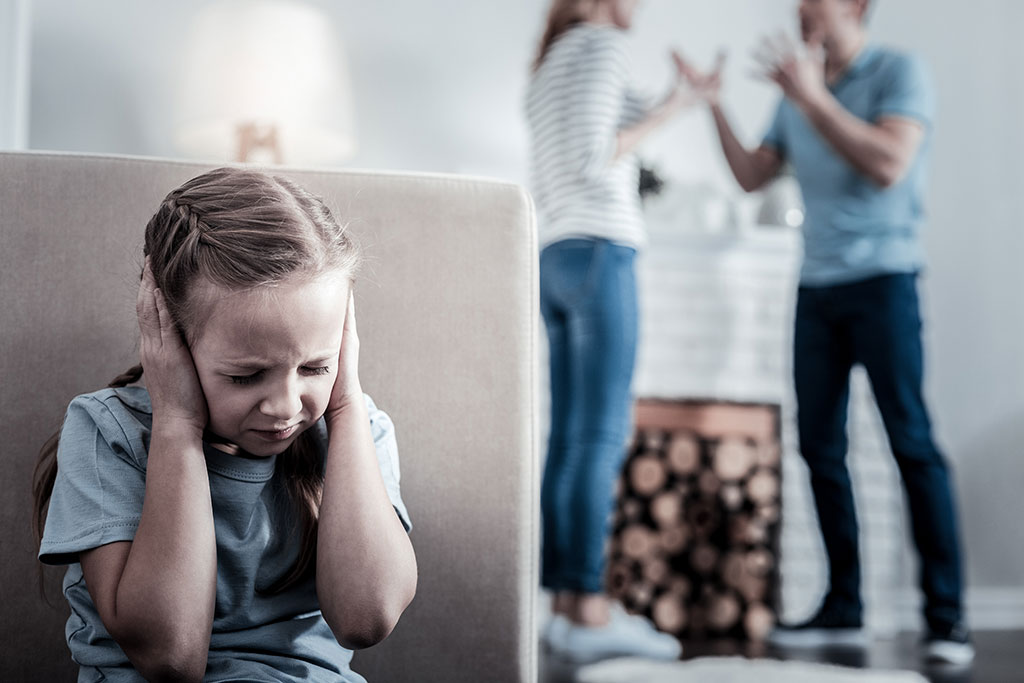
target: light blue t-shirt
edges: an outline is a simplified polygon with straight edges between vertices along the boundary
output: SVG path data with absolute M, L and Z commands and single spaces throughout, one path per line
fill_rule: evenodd
M 249 458 L 222 452 L 204 443 L 213 507 L 217 552 L 216 604 L 205 681 L 266 681 L 365 682 L 349 668 L 352 652 L 339 645 L 321 615 L 313 576 L 273 596 L 260 593 L 289 571 L 298 556 L 299 544 L 287 495 L 275 471 L 276 457 Z M 142 511 L 152 416 L 148 392 L 140 387 L 102 390 L 75 398 L 68 408 L 58 450 L 58 469 L 39 555 L 44 564 L 69 564 L 62 587 L 71 609 L 65 633 L 73 660 L 80 665 L 79 682 L 143 680 L 104 627 L 84 582 L 78 553 L 112 542 L 133 540 Z M 394 430 L 389 417 L 365 397 L 380 469 L 390 500 L 406 529 L 412 528 L 399 490 L 400 472 Z M 326 459 L 327 431 L 322 419 L 314 428 Z
M 917 272 L 925 262 L 918 232 L 924 217 L 923 201 L 935 104 L 932 83 L 921 61 L 912 56 L 883 48 L 868 46 L 858 55 L 842 77 L 829 88 L 843 107 L 859 118 L 873 123 L 888 115 L 918 120 L 924 127 L 924 138 L 904 178 L 885 190 L 860 173 L 829 144 L 789 99 L 782 99 L 762 144 L 775 149 L 794 168 L 806 208 L 804 228 L 805 255 L 801 275 L 802 286 L 825 286 L 856 281 L 883 274 Z

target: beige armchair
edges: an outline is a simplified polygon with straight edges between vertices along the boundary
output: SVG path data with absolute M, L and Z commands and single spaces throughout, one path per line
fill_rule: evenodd
M 515 682 L 536 680 L 534 617 L 537 553 L 537 462 L 535 444 L 536 249 L 531 201 L 520 187 L 499 182 L 442 175 L 289 170 L 284 173 L 326 199 L 338 218 L 349 223 L 368 256 L 357 290 L 363 387 L 394 420 L 401 454 L 402 492 L 415 526 L 411 536 L 421 570 L 417 597 L 392 635 L 380 645 L 357 653 L 353 667 L 372 681 Z M 36 589 L 37 566 L 30 529 L 30 475 L 40 445 L 59 425 L 67 403 L 76 394 L 96 389 L 136 361 L 138 336 L 134 310 L 144 225 L 166 192 L 210 165 L 148 159 L 36 153 L 0 153 L 0 412 L 3 416 L 0 560 L 3 617 L 0 621 L 0 681 L 71 681 L 78 673 L 63 639 L 67 608 L 57 588 L 60 575 L 48 576 L 53 607 L 45 605 Z

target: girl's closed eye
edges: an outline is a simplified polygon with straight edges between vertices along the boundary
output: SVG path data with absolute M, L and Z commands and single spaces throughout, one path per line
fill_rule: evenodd
M 252 384 L 262 377 L 264 373 L 263 369 L 248 375 L 229 375 L 228 377 L 233 383 L 243 385 Z
M 228 376 L 232 383 L 242 385 L 246 385 L 251 384 L 261 379 L 265 372 L 263 369 L 247 375 L 230 375 Z M 330 366 L 303 366 L 299 369 L 302 373 L 311 376 L 320 376 L 329 374 L 331 370 Z

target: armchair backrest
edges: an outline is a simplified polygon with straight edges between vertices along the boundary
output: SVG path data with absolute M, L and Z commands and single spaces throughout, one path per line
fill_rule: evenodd
M 324 198 L 339 220 L 349 222 L 367 257 L 357 288 L 363 387 L 395 422 L 401 459 L 403 496 L 411 515 L 420 576 L 417 597 L 392 635 L 384 643 L 356 654 L 354 668 L 372 681 L 530 681 L 536 678 L 533 626 L 536 578 L 537 489 L 535 434 L 536 245 L 529 195 L 513 184 L 452 176 L 362 172 L 282 170 L 283 174 Z M 167 191 L 211 166 L 151 159 L 35 153 L 0 153 L 0 410 L 4 424 L 0 453 L 0 585 L 2 589 L 0 680 L 74 680 L 77 672 L 63 639 L 67 608 L 58 591 L 50 591 L 55 608 L 39 598 L 34 544 L 30 530 L 30 477 L 40 445 L 59 425 L 68 402 L 74 395 L 97 389 L 137 361 L 138 332 L 134 305 L 140 268 L 143 227 Z

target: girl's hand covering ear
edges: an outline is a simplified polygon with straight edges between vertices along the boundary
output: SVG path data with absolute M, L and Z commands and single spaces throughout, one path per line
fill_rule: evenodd
M 169 312 L 162 293 L 156 286 L 147 256 L 137 299 L 137 312 L 141 336 L 140 353 L 146 385 L 152 404 L 155 425 L 173 423 L 191 430 L 201 436 L 208 420 L 207 406 L 191 354 Z
M 356 322 L 354 295 L 350 287 L 342 342 L 339 357 L 338 371 L 326 413 L 327 422 L 329 426 L 332 414 L 343 409 L 354 401 L 362 401 L 363 397 L 361 385 L 358 375 L 359 341 Z

